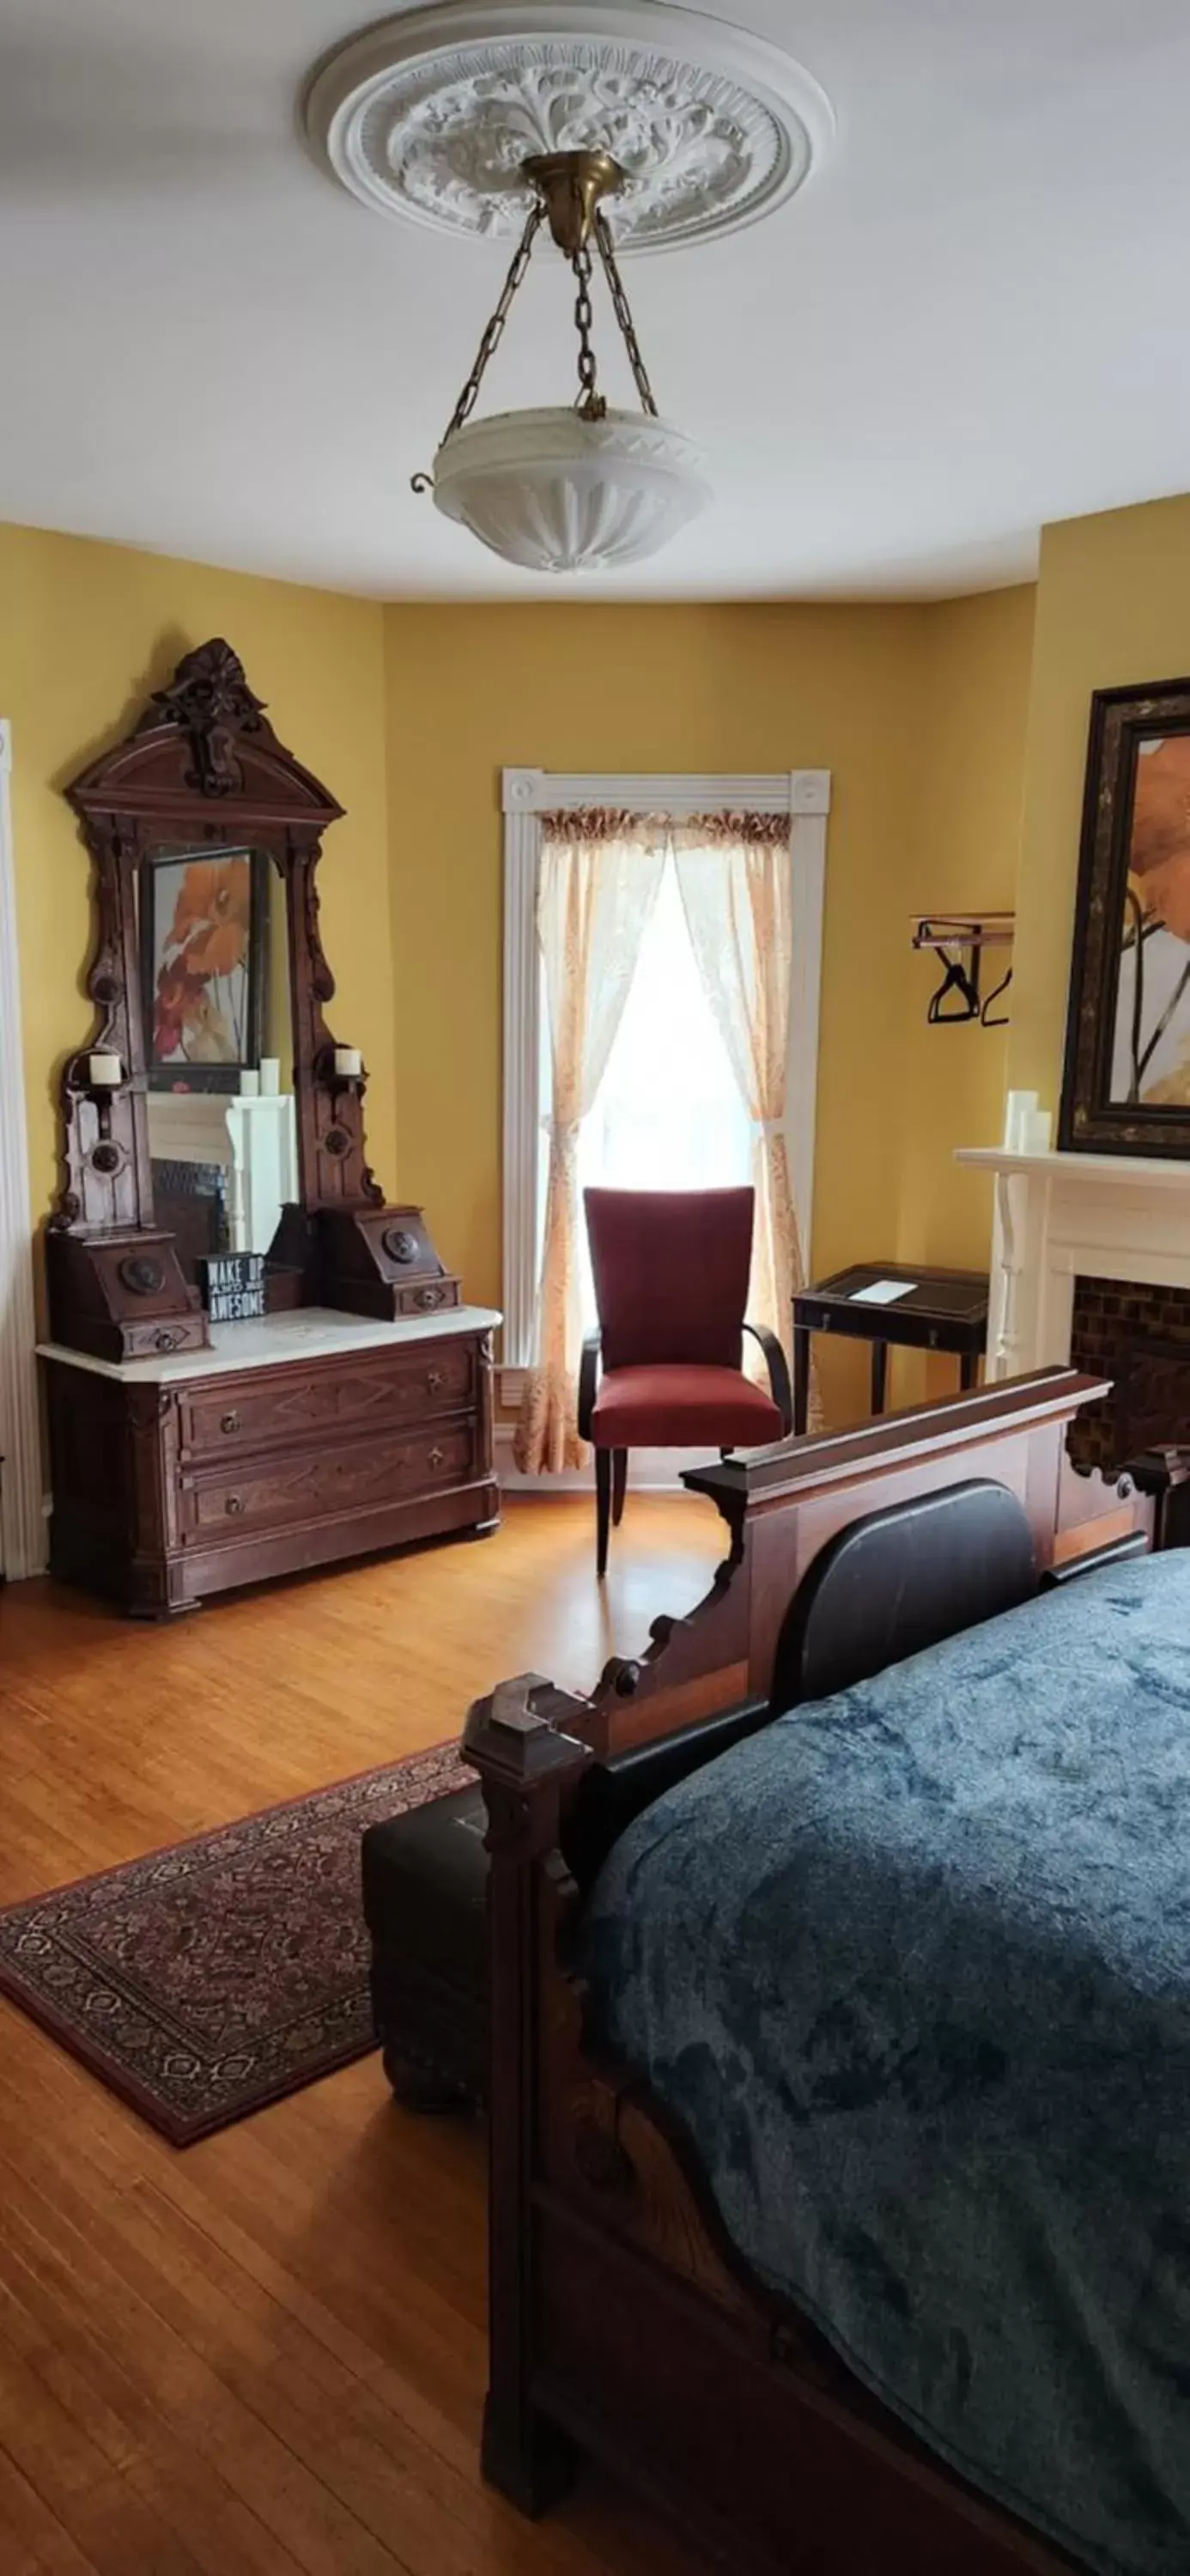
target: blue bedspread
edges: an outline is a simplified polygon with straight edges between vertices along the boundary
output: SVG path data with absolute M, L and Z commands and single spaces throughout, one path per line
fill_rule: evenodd
M 1190 1556 L 1173 1553 L 1086 1576 L 1072 1589 L 986 1623 L 834 1699 L 794 1711 L 668 1794 L 626 1831 L 599 1875 L 580 1932 L 580 1961 L 604 2035 L 688 2125 L 731 2237 L 763 2278 L 795 2299 L 864 2380 L 956 2467 L 1096 2569 L 1138 2576 L 1187 2576 L 1190 2569 Z

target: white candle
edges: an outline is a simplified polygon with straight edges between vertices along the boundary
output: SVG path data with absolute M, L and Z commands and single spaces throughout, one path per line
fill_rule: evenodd
M 361 1077 L 363 1069 L 361 1050 L 354 1047 L 336 1045 L 334 1049 L 334 1070 L 337 1075 L 343 1077 Z
M 1006 1099 L 1004 1146 L 1007 1151 L 1016 1152 L 1026 1150 L 1025 1139 L 1027 1120 L 1037 1111 L 1038 1099 L 1037 1091 L 1009 1090 Z
M 119 1087 L 123 1079 L 122 1061 L 117 1053 L 96 1050 L 88 1055 L 88 1076 L 91 1086 L 96 1089 L 113 1089 Z
M 260 1089 L 262 1096 L 277 1097 L 280 1091 L 280 1060 L 275 1058 L 262 1058 L 260 1062 Z
M 249 1098 L 258 1096 L 261 1088 L 260 1074 L 254 1068 L 243 1068 L 240 1075 L 240 1096 Z
M 1030 1154 L 1044 1154 L 1050 1151 L 1052 1139 L 1052 1112 L 1038 1108 L 1030 1111 L 1024 1119 L 1021 1141 L 1021 1150 Z

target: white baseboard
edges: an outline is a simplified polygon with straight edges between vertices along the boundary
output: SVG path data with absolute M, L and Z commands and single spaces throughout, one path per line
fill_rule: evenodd
M 502 1489 L 558 1496 L 573 1493 L 594 1493 L 593 1458 L 582 1469 L 570 1468 L 558 1474 L 524 1474 L 515 1466 L 511 1452 L 515 1425 L 501 1422 L 495 1430 L 496 1472 Z M 682 1471 L 717 1463 L 717 1454 L 706 1450 L 637 1449 L 630 1452 L 629 1490 L 683 1492 L 680 1480 Z

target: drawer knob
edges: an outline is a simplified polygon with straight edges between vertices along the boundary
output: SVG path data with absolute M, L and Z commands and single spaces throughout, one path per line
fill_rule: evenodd
M 225 1512 L 229 1515 L 236 1516 L 241 1514 L 244 1508 L 243 1499 L 237 1495 L 229 1495 L 225 1503 Z
M 437 1288 L 425 1287 L 417 1292 L 416 1303 L 425 1310 L 435 1308 L 441 1303 L 443 1292 Z
M 441 1388 L 444 1382 L 444 1374 L 440 1369 L 432 1368 L 427 1372 L 425 1384 L 428 1392 L 435 1393 Z
M 237 1432 L 241 1426 L 239 1412 L 233 1409 L 224 1414 L 221 1418 L 220 1429 L 225 1434 L 231 1434 Z
M 438 1470 L 445 1462 L 445 1453 L 440 1447 L 436 1446 L 428 1454 L 428 1463 L 431 1469 Z

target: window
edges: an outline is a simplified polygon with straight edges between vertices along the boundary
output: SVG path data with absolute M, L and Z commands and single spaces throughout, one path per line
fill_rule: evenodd
M 537 771 L 505 771 L 504 1178 L 504 1398 L 516 1401 L 520 1372 L 531 1356 L 544 1189 L 541 1120 L 549 1098 L 548 1037 L 534 909 L 542 811 L 596 806 L 672 816 L 743 809 L 789 814 L 796 964 L 791 1026 L 787 1148 L 803 1249 L 808 1241 L 811 1209 L 821 921 L 829 774 L 815 771 L 763 777 L 565 777 Z M 672 860 L 666 865 L 623 1016 L 594 1108 L 583 1123 L 579 1180 L 621 1186 L 719 1187 L 751 1178 L 753 1132 L 696 964 Z M 593 1311 L 589 1275 L 584 1282 L 586 1309 Z
M 644 939 L 625 1011 L 594 1107 L 582 1127 L 579 1150 L 579 1186 L 700 1189 L 749 1182 L 752 1170 L 753 1131 L 695 960 L 672 859 L 666 862 L 657 902 Z M 584 1331 L 595 1323 L 595 1304 L 584 1235 L 582 1242 Z M 539 1098 L 539 1117 L 548 1111 L 548 1072 L 546 1068 Z M 543 1214 L 544 1157 L 538 1207 Z M 543 1055 L 549 1040 L 543 1026 Z

